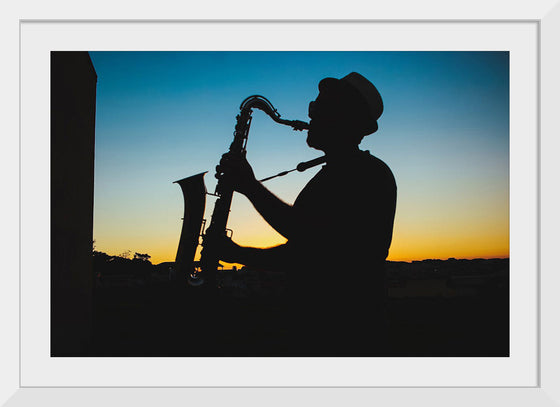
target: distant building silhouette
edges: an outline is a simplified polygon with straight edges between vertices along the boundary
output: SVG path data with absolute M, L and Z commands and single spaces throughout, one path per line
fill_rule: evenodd
M 92 269 L 92 250 L 95 117 L 97 75 L 87 52 L 51 52 L 51 356 L 84 355 L 89 347 L 91 335 L 93 274 Z

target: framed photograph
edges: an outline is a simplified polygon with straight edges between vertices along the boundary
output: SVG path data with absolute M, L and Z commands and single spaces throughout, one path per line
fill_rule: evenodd
M 52 398 L 53 402 L 73 404 L 86 397 L 96 403 L 122 397 L 146 404 L 160 403 L 175 404 L 187 398 L 211 404 L 226 402 L 243 390 L 239 403 L 258 403 L 269 398 L 285 403 L 309 397 L 327 405 L 339 404 L 352 395 L 365 405 L 374 402 L 403 406 L 422 398 L 433 405 L 466 404 L 557 405 L 558 398 L 555 310 L 552 233 L 557 220 L 553 187 L 556 164 L 554 130 L 558 131 L 553 100 L 560 87 L 555 74 L 560 64 L 554 45 L 560 19 L 560 4 L 538 4 L 532 9 L 495 13 L 483 6 L 461 18 L 420 13 L 418 19 L 395 20 L 388 10 L 375 20 L 254 20 L 129 20 L 35 20 L 16 15 L 19 20 L 20 119 L 19 126 L 20 170 L 20 276 L 12 279 L 9 325 L 14 333 L 6 348 L 6 390 L 1 394 L 7 405 L 19 405 Z M 494 196 L 504 190 L 493 213 L 485 206 L 473 210 L 494 234 L 486 252 L 452 254 L 444 249 L 433 258 L 508 258 L 506 347 L 497 327 L 488 323 L 489 338 L 477 333 L 464 342 L 474 350 L 473 340 L 480 340 L 483 351 L 468 352 L 391 354 L 384 357 L 297 356 L 216 354 L 112 353 L 103 348 L 96 354 L 79 354 L 79 343 L 68 341 L 52 325 L 56 288 L 48 268 L 56 266 L 51 246 L 57 237 L 51 223 L 52 210 L 57 204 L 51 178 L 59 162 L 85 146 L 66 144 L 57 150 L 51 143 L 51 131 L 56 124 L 49 108 L 56 106 L 51 80 L 56 69 L 52 54 L 85 52 L 96 72 L 97 90 L 95 154 L 96 186 L 94 232 L 98 252 L 110 252 L 111 258 L 130 248 L 113 243 L 103 247 L 116 220 L 104 212 L 107 196 L 126 196 L 128 159 L 146 149 L 161 160 L 157 168 L 146 163 L 135 170 L 147 180 L 159 169 L 167 179 L 176 159 L 170 150 L 162 150 L 156 137 L 143 147 L 133 133 L 157 132 L 158 128 L 120 126 L 112 115 L 150 116 L 155 109 L 168 117 L 184 114 L 180 104 L 176 111 L 164 98 L 181 98 L 180 87 L 174 86 L 166 68 L 186 54 L 185 80 L 204 71 L 229 76 L 252 89 L 233 69 L 253 69 L 252 79 L 260 72 L 277 72 L 280 81 L 315 78 L 313 62 L 327 71 L 324 76 L 343 76 L 333 65 L 365 67 L 380 64 L 372 72 L 392 70 L 395 93 L 409 95 L 406 85 L 415 81 L 429 92 L 442 89 L 428 84 L 443 80 L 463 103 L 456 113 L 450 105 L 437 112 L 451 120 L 444 126 L 415 120 L 386 130 L 380 118 L 380 138 L 385 130 L 400 141 L 390 144 L 367 142 L 399 166 L 397 149 L 412 158 L 414 151 L 434 157 L 435 145 L 406 144 L 406 133 L 426 135 L 424 140 L 434 140 L 438 133 L 463 131 L 465 136 L 482 140 L 480 144 L 452 141 L 440 155 L 461 168 L 459 152 L 471 148 L 486 152 L 471 163 L 484 181 L 472 190 Z M 150 97 L 143 101 L 139 91 L 110 104 L 132 81 L 145 81 L 140 68 L 163 74 L 154 83 L 169 87 L 169 94 L 146 85 Z M 393 262 L 416 260 L 420 257 L 404 239 L 405 227 L 395 221 Z M 237 109 L 237 92 L 229 93 L 236 101 L 223 128 L 209 109 L 197 130 L 232 133 Z M 254 156 L 256 176 L 273 175 L 291 162 Z M 254 148 L 283 151 L 297 162 L 315 158 L 275 142 L 273 135 Z M 419 91 L 401 102 L 408 120 L 431 103 Z M 307 105 L 286 106 L 280 98 L 282 118 L 307 120 Z M 218 158 L 228 146 L 213 140 L 202 146 Z M 276 185 L 289 197 L 305 185 L 305 180 L 294 186 L 279 180 Z M 173 135 L 176 145 L 182 145 L 180 130 L 160 122 L 159 130 Z M 258 122 L 268 120 L 259 115 L 254 121 L 255 132 L 276 134 L 274 129 Z M 220 98 L 204 92 L 202 98 L 223 114 Z M 268 76 L 259 82 L 265 96 L 275 92 Z M 488 131 L 505 132 L 507 141 L 489 142 Z M 140 262 L 146 259 L 140 242 L 129 256 Z M 506 219 L 506 243 L 492 247 L 505 227 L 496 219 Z M 174 179 L 169 179 L 169 189 L 151 191 L 169 201 Z M 173 218 L 183 206 L 177 190 L 177 203 L 170 211 Z M 454 280 L 453 295 L 469 291 Z M 308 92 L 312 98 L 317 94 L 317 83 L 310 80 Z M 400 207 L 422 205 L 417 195 Z M 191 174 L 178 173 L 196 169 L 177 166 L 178 179 Z M 228 84 L 210 75 L 199 82 L 218 81 L 225 88 Z M 69 192 L 78 201 L 81 187 L 76 185 Z M 155 263 L 165 264 L 170 258 L 164 251 Z M 120 142 L 118 158 L 108 140 Z M 69 208 L 59 215 L 63 222 L 71 218 Z M 476 228 L 474 224 L 451 224 L 455 228 Z M 453 87 L 458 77 L 470 85 Z M 189 161 L 205 163 L 202 153 Z M 88 297 L 75 293 L 76 305 Z M 431 174 L 443 177 L 435 163 Z M 281 67 L 265 71 L 264 63 Z M 136 224 L 136 236 L 147 233 Z M 387 123 L 392 123 L 386 98 Z M 84 179 L 85 193 L 93 185 Z M 470 210 L 469 204 L 461 201 L 461 209 Z M 72 312 L 86 312 L 87 308 L 76 307 Z M 492 181 L 501 170 L 505 177 Z M 158 229 L 162 241 L 168 235 Z M 162 216 L 156 223 L 170 222 Z M 464 310 L 465 325 L 470 315 Z M 85 165 L 79 159 L 72 166 Z M 192 99 L 193 106 L 203 103 Z

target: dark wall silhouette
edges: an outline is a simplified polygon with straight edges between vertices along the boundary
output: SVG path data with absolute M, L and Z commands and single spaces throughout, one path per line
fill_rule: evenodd
M 92 313 L 92 250 L 95 117 L 97 75 L 87 52 L 51 52 L 51 356 L 83 355 L 90 345 Z

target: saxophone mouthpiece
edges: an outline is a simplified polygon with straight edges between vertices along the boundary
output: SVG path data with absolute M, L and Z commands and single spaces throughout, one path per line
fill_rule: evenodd
M 309 123 L 302 121 L 298 120 L 294 120 L 292 124 L 292 127 L 296 130 L 300 131 L 304 130 L 308 130 L 310 127 Z

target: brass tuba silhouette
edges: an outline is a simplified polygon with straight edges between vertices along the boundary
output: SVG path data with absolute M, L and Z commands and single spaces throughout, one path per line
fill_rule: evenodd
M 204 232 L 206 221 L 203 219 L 207 193 L 204 181 L 205 172 L 176 181 L 182 189 L 184 201 L 184 213 L 182 229 L 175 261 L 175 269 L 178 274 L 179 282 L 186 278 L 189 285 L 196 286 L 204 284 L 215 288 L 220 255 L 212 244 L 214 236 L 223 236 L 227 234 L 227 223 L 234 191 L 219 178 L 214 194 L 217 198 L 212 214 L 210 224 Z M 279 113 L 267 99 L 259 95 L 248 96 L 241 104 L 240 112 L 236 117 L 236 124 L 234 134 L 234 139 L 229 148 L 229 154 L 233 156 L 245 157 L 247 140 L 252 117 L 252 112 L 254 108 L 260 109 L 270 116 L 277 123 L 290 126 L 295 130 L 309 129 L 309 124 L 303 121 L 281 119 Z M 325 162 L 324 156 L 310 161 L 299 164 L 297 170 L 302 171 L 315 165 Z M 203 250 L 200 260 L 195 263 L 194 258 L 202 237 Z

